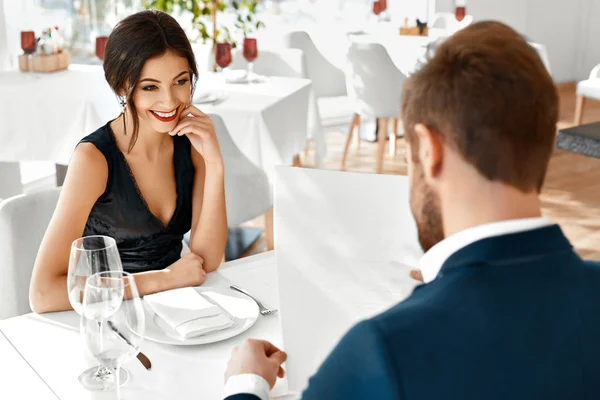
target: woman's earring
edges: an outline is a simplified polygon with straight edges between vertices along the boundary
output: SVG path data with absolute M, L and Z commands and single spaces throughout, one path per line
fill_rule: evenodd
M 123 125 L 124 133 L 125 137 L 127 135 L 126 126 L 126 122 L 125 120 L 126 116 L 125 112 L 126 106 L 126 98 L 124 97 L 119 97 L 119 103 L 122 109 L 121 114 L 123 117 Z
M 121 114 L 124 114 L 126 106 L 126 101 L 125 97 L 119 97 L 119 103 L 121 107 Z
M 197 81 L 198 78 L 196 77 L 192 79 L 191 88 L 190 99 L 188 103 L 188 106 L 192 105 L 193 101 L 193 98 L 195 93 Z

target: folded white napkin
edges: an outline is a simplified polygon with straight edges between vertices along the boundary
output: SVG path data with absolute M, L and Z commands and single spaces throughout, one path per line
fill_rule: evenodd
M 163 292 L 145 296 L 144 299 L 156 315 L 154 321 L 159 327 L 167 332 L 174 332 L 183 340 L 202 335 L 227 328 L 235 324 L 229 315 L 219 306 L 208 301 L 193 288 L 183 288 Z

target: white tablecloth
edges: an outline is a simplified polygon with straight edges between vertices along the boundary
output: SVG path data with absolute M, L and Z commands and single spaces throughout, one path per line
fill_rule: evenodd
M 57 399 L 57 397 L 45 383 L 27 363 L 0 330 L 0 398 L 17 400 L 34 399 L 44 400 L 49 399 Z
M 225 82 L 226 74 L 208 74 L 200 77 L 197 88 L 197 93 L 208 92 L 215 94 L 224 99 L 214 104 L 197 104 L 196 106 L 204 112 L 217 114 L 222 117 L 235 143 L 251 161 L 262 168 L 272 181 L 275 165 L 292 165 L 293 157 L 303 151 L 307 142 L 307 131 L 314 141 L 318 160 L 325 156 L 325 143 L 322 130 L 320 126 L 309 125 L 309 119 L 314 122 L 317 111 L 315 102 L 311 101 L 312 91 L 310 80 L 293 78 L 271 77 L 262 83 L 250 84 L 233 84 Z
M 118 115 L 120 111 L 117 100 L 105 80 L 101 66 L 71 66 L 69 70 L 50 74 L 31 74 L 14 71 L 0 73 L 0 143 L 0 161 L 50 161 L 66 165 L 78 141 Z
M 152 369 L 147 372 L 136 358 L 123 365 L 130 372 L 130 382 L 122 389 L 122 397 L 129 400 L 175 399 L 180 400 L 219 399 L 222 393 L 225 367 L 233 347 L 250 337 L 268 340 L 278 346 L 282 345 L 279 313 L 266 317 L 260 316 L 255 325 L 242 335 L 214 344 L 198 346 L 179 346 L 163 345 L 148 341 L 143 342 L 142 350 L 152 362 Z M 78 332 L 79 316 L 71 311 L 42 315 L 29 314 L 0 322 L 0 329 L 37 373 L 62 400 L 114 399 L 114 392 L 92 393 L 85 390 L 76 379 L 86 368 L 98 364 L 92 358 L 87 356 Z M 210 273 L 204 285 L 225 288 L 234 283 L 250 291 L 271 307 L 278 307 L 277 278 L 274 253 L 267 253 L 225 264 L 215 273 Z M 287 391 L 286 380 L 279 380 L 273 392 L 274 397 Z M 10 380 L 24 376 L 25 372 L 18 370 L 9 374 Z M 0 397 L 5 398 L 2 386 L 0 384 Z
M 0 144 L 0 161 L 10 162 L 27 160 L 48 161 L 66 165 L 78 141 L 118 115 L 120 111 L 117 100 L 105 80 L 101 66 L 89 66 L 71 65 L 69 70 L 51 74 L 30 74 L 18 72 L 0 72 Z M 235 142 L 241 151 L 270 174 L 274 165 L 291 165 L 293 156 L 303 150 L 308 136 L 312 136 L 317 143 L 320 151 L 324 152 L 324 139 L 321 131 L 313 126 L 310 131 L 308 125 L 310 81 L 290 78 L 273 78 L 264 84 L 242 85 L 227 85 L 218 75 L 203 73 L 198 90 L 210 89 L 228 93 L 227 99 L 219 104 L 201 109 L 219 114 L 223 117 Z M 311 113 L 316 113 L 316 107 L 310 107 Z

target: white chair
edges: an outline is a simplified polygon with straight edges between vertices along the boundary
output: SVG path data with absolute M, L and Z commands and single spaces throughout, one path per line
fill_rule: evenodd
M 259 57 L 254 61 L 253 71 L 259 75 L 298 78 L 307 78 L 306 62 L 302 51 L 297 49 L 287 48 L 273 50 L 260 50 Z M 243 57 L 243 51 L 237 48 L 232 55 L 232 61 L 230 68 L 234 70 L 245 70 L 247 67 L 247 62 Z
M 0 320 L 32 312 L 29 305 L 29 285 L 34 264 L 40 244 L 58 200 L 60 188 L 56 188 L 31 194 L 15 196 L 0 202 Z
M 352 43 L 348 53 L 349 66 L 346 75 L 348 92 L 355 105 L 354 116 L 348 135 L 342 159 L 342 169 L 344 169 L 347 155 L 353 133 L 362 116 L 378 119 L 378 147 L 376 167 L 376 172 L 381 173 L 383 169 L 383 163 L 384 149 L 388 134 L 388 123 L 392 119 L 393 127 L 390 139 L 390 154 L 395 154 L 396 139 L 401 103 L 401 94 L 403 83 L 407 78 L 395 65 L 384 47 L 377 43 Z
M 234 227 L 261 215 L 265 215 L 265 232 L 267 239 L 267 247 L 272 248 L 273 239 L 272 210 L 273 204 L 271 187 L 266 174 L 263 170 L 251 162 L 239 149 L 232 139 L 222 118 L 215 114 L 209 114 L 214 126 L 221 150 L 225 169 L 225 184 L 227 219 L 229 227 Z
M 0 162 L 0 201 L 19 194 L 23 193 L 21 179 L 20 166 L 18 162 Z
M 596 100 L 600 100 L 600 64 L 592 69 L 588 80 L 578 82 L 576 90 L 577 96 L 575 115 L 574 122 L 575 125 L 581 125 L 585 104 L 586 99 L 589 98 Z
M 288 32 L 283 39 L 285 47 L 293 48 L 301 50 L 304 54 L 306 62 L 306 69 L 308 78 L 312 80 L 313 88 L 317 99 L 318 107 L 322 125 L 328 127 L 345 125 L 352 119 L 353 111 L 353 102 L 348 98 L 345 82 L 344 71 L 334 65 L 320 52 L 307 32 L 301 31 Z
M 552 75 L 551 69 L 550 62 L 547 49 L 543 44 L 533 42 L 529 42 L 529 43 L 537 52 L 541 59 L 549 74 Z

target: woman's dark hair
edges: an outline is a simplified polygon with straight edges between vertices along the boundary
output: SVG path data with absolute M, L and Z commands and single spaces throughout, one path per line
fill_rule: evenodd
M 115 93 L 119 96 L 124 95 L 127 107 L 132 111 L 134 129 L 130 141 L 128 151 L 132 150 L 138 137 L 139 123 L 137 111 L 133 102 L 133 95 L 143 67 L 147 60 L 164 54 L 167 50 L 171 50 L 188 60 L 192 85 L 192 93 L 198 74 L 195 57 L 188 39 L 184 31 L 175 19 L 166 13 L 155 10 L 146 10 L 134 14 L 119 22 L 111 33 L 106 45 L 104 63 L 105 78 Z

